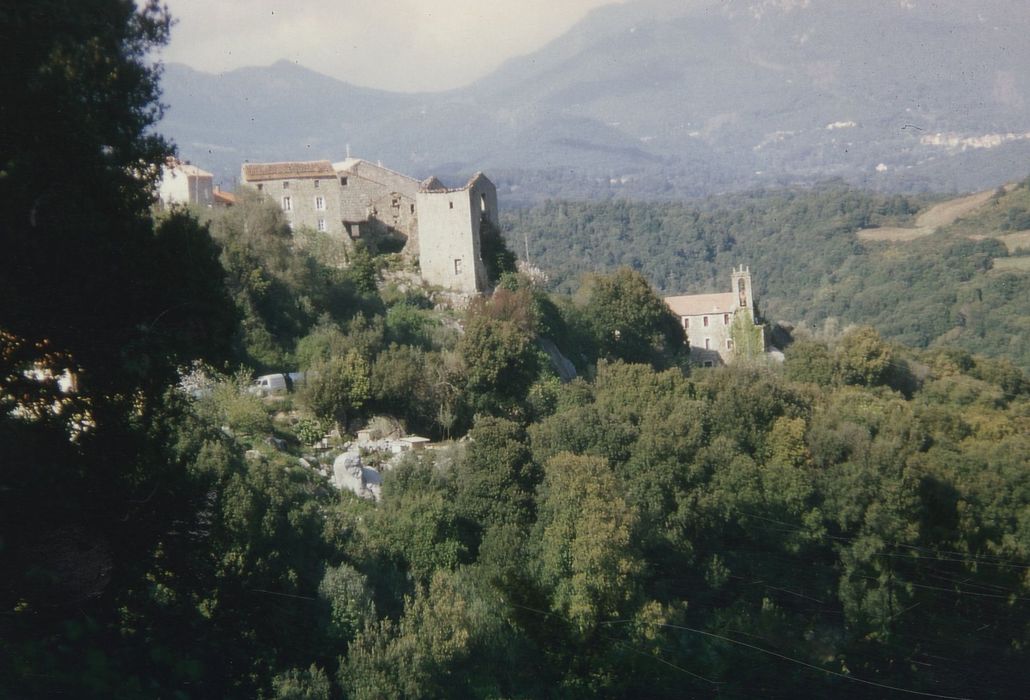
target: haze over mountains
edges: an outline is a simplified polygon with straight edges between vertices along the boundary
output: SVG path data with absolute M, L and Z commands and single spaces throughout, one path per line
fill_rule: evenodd
M 407 94 L 360 88 L 286 62 L 211 76 L 174 63 L 165 67 L 163 101 L 170 105 L 161 129 L 178 142 L 181 154 L 231 182 L 243 161 L 342 158 L 347 151 L 415 175 L 462 176 L 481 169 L 489 171 L 507 201 L 555 196 L 663 197 L 699 194 L 756 186 L 808 183 L 834 176 L 881 190 L 971 190 L 1026 176 L 1030 159 L 1030 4 L 1020 0 L 866 0 L 776 0 L 700 1 L 644 0 L 602 8 L 542 50 L 508 62 L 500 70 L 462 89 L 438 93 Z

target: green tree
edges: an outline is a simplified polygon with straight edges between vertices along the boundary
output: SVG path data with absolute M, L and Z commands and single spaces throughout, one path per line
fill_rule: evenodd
M 582 312 L 591 328 L 602 357 L 636 363 L 650 363 L 661 369 L 684 361 L 687 351 L 686 338 L 679 322 L 641 274 L 627 268 L 622 268 L 609 275 L 595 275 L 588 277 L 581 292 Z
M 172 147 L 152 129 L 160 118 L 158 68 L 150 58 L 168 37 L 170 19 L 158 2 L 98 0 L 76 3 L 46 0 L 30 3 L 3 1 L 0 88 L 0 209 L 5 251 L 0 260 L 0 491 L 3 582 L 0 587 L 4 631 L 0 643 L 0 695 L 13 697 L 162 695 L 198 681 L 200 649 L 171 653 L 179 634 L 189 634 L 199 619 L 195 608 L 180 603 L 191 596 L 189 571 L 199 562 L 209 479 L 203 468 L 224 468 L 232 460 L 224 451 L 202 446 L 222 440 L 214 430 L 196 425 L 184 398 L 168 390 L 180 366 L 200 357 L 220 366 L 235 322 L 216 262 L 218 251 L 205 230 L 187 215 L 175 214 L 156 226 L 150 213 L 156 179 Z M 59 394 L 51 381 L 29 379 L 36 369 L 58 375 L 67 368 L 78 380 L 73 394 Z
M 835 351 L 836 374 L 842 383 L 869 386 L 875 386 L 886 382 L 891 368 L 893 354 L 889 345 L 883 341 L 877 332 L 872 327 L 861 327 L 847 332 L 840 340 Z
M 524 430 L 517 424 L 506 419 L 481 416 L 469 433 L 470 443 L 464 459 L 455 468 L 456 504 L 462 514 L 481 527 L 506 524 L 527 525 L 532 515 L 533 492 L 539 476 L 531 458 Z
M 529 301 L 525 296 L 499 290 L 491 300 L 475 304 L 468 312 L 463 336 L 458 347 L 464 363 L 471 403 L 478 409 L 490 411 L 502 410 L 522 401 L 540 370 L 539 354 L 534 341 L 535 321 Z
M 333 357 L 315 364 L 311 367 L 302 397 L 318 418 L 335 421 L 342 430 L 346 428 L 348 414 L 358 411 L 371 396 L 370 367 L 368 363 L 357 351 L 352 349 L 346 355 Z
M 550 591 L 552 609 L 569 621 L 574 631 L 580 635 L 591 636 L 604 616 L 617 617 L 634 596 L 635 578 L 641 568 L 641 563 L 632 546 L 637 514 L 622 498 L 614 474 L 602 459 L 562 453 L 546 462 L 535 538 L 538 545 L 537 565 L 540 582 Z
M 328 677 L 323 670 L 313 664 L 308 670 L 292 669 L 273 678 L 273 690 L 269 700 L 329 700 L 331 696 L 331 685 Z
M 299 368 L 306 370 L 335 356 L 344 356 L 351 346 L 347 338 L 338 325 L 327 320 L 316 326 L 306 335 L 298 340 L 295 351 L 295 355 Z
M 469 596 L 463 585 L 461 574 L 439 571 L 434 574 L 428 586 L 420 586 L 414 595 L 406 599 L 402 617 L 396 626 L 387 621 L 365 630 L 355 641 L 349 654 L 341 662 L 340 681 L 348 696 L 359 700 L 386 697 L 426 698 L 472 694 L 472 688 L 466 687 L 471 674 L 451 672 L 470 656 L 489 628 L 488 618 L 494 617 L 483 600 Z
M 382 413 L 404 419 L 409 430 L 426 431 L 431 429 L 434 416 L 433 388 L 430 384 L 427 354 L 417 347 L 392 344 L 377 356 L 372 366 L 371 377 L 371 397 L 366 407 L 373 413 Z
M 794 342 L 786 349 L 784 365 L 786 376 L 794 381 L 815 383 L 821 386 L 829 386 L 833 380 L 834 372 L 833 359 L 826 345 L 817 341 L 801 339 Z
M 374 601 L 366 578 L 348 564 L 327 567 L 318 589 L 319 596 L 328 605 L 328 637 L 336 643 L 348 643 L 362 630 L 376 620 Z
M 196 410 L 214 425 L 227 426 L 236 433 L 256 436 L 271 431 L 271 422 L 269 412 L 261 398 L 247 391 L 250 384 L 249 372 L 244 371 L 218 382 L 212 387 L 209 394 L 197 400 Z
M 516 272 L 516 256 L 509 248 L 500 230 L 488 218 L 484 217 L 480 226 L 480 253 L 487 275 L 490 284 L 496 284 L 504 274 Z

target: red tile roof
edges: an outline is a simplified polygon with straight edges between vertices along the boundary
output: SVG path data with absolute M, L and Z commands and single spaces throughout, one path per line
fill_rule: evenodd
M 730 313 L 738 309 L 738 296 L 732 292 L 718 293 L 666 297 L 665 302 L 674 313 L 679 316 L 691 316 L 720 313 Z
M 251 182 L 257 181 L 304 178 L 335 178 L 335 172 L 329 160 L 319 160 L 321 161 L 267 163 L 244 163 L 242 172 L 244 180 Z
M 229 192 L 225 192 L 217 189 L 212 192 L 214 201 L 217 203 L 231 206 L 236 204 L 236 198 L 234 194 Z

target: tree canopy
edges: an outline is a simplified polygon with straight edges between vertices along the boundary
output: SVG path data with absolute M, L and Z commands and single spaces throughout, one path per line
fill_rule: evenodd
M 171 148 L 151 134 L 158 113 L 156 71 L 146 56 L 167 37 L 168 17 L 156 4 L 129 1 L 3 3 L 4 103 L 0 106 L 0 214 L 13 255 L 0 258 L 0 696 L 339 698 L 340 697 L 864 697 L 883 694 L 1017 698 L 1025 692 L 1030 639 L 1030 380 L 1014 362 L 953 347 L 910 348 L 868 325 L 821 333 L 797 331 L 781 364 L 755 355 L 742 363 L 710 369 L 687 367 L 683 332 L 640 270 L 594 274 L 574 298 L 548 293 L 537 280 L 502 273 L 494 294 L 467 305 L 414 281 L 397 257 L 352 248 L 317 232 L 288 232 L 279 211 L 260 197 L 243 197 L 236 209 L 198 212 L 149 210 L 153 177 Z M 819 192 L 787 197 L 772 210 L 804 219 L 807 206 L 835 233 L 807 238 L 775 232 L 754 247 L 789 245 L 841 253 L 837 232 L 911 214 L 904 201 Z M 607 206 L 633 226 L 663 231 L 662 216 L 680 211 L 699 261 L 733 247 L 725 236 L 769 224 L 757 203 L 734 213 Z M 998 242 L 953 241 L 925 267 L 976 280 L 990 263 Z M 368 500 L 331 482 L 337 456 L 380 468 L 380 500 Z M 396 456 L 352 440 L 354 430 L 423 432 L 436 444 Z M 247 390 L 252 372 L 307 370 L 303 389 L 259 397 Z M 800 278 L 830 274 L 825 257 L 797 270 Z M 990 277 L 1013 304 L 1021 287 L 1004 276 Z M 999 224 L 1018 225 L 1018 215 L 996 212 Z M 976 326 L 972 296 L 964 318 Z

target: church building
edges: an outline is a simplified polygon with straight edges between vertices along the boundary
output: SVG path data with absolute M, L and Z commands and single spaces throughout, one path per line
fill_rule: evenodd
M 713 366 L 732 362 L 738 351 L 735 343 L 745 343 L 756 346 L 755 351 L 765 351 L 765 326 L 755 322 L 755 311 L 749 266 L 732 270 L 730 292 L 666 297 L 665 302 L 679 318 L 688 339 L 692 361 L 702 366 Z

